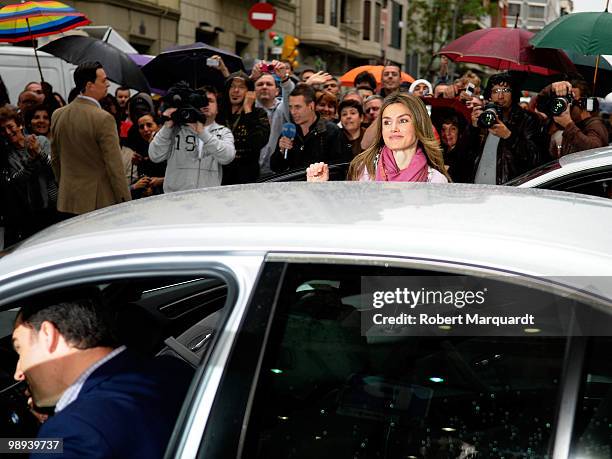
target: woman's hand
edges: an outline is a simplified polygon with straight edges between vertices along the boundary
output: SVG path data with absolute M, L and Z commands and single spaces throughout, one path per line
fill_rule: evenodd
M 148 176 L 143 176 L 136 182 L 132 185 L 133 189 L 136 190 L 146 188 L 148 187 L 151 180 Z
M 150 178 L 149 185 L 149 187 L 154 188 L 158 187 L 163 185 L 164 181 L 164 177 L 152 177 L 154 178 Z
M 31 159 L 33 160 L 37 158 L 40 154 L 40 145 L 35 135 L 28 135 L 26 139 L 26 146 Z
M 326 163 L 320 162 L 318 163 L 314 163 L 309 166 L 306 170 L 307 182 L 320 182 L 329 181 L 329 167 Z

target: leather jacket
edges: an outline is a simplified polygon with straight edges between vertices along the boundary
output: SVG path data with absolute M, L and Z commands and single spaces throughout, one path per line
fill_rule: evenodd
M 496 184 L 502 184 L 530 170 L 543 163 L 548 153 L 541 142 L 544 137 L 541 124 L 537 116 L 516 106 L 512 106 L 507 120 L 503 120 L 506 125 L 511 132 L 511 136 L 507 139 L 500 139 L 497 149 L 496 170 Z M 470 142 L 472 157 L 470 164 L 472 166 L 470 181 L 474 181 L 486 140 L 489 133 L 487 129 L 470 126 Z

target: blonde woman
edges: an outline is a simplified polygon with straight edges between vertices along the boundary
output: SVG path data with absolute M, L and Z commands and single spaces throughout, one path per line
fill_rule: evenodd
M 386 98 L 375 121 L 376 136 L 372 145 L 353 159 L 349 165 L 348 180 L 359 181 L 389 181 L 446 183 L 451 181 L 444 165 L 442 151 L 439 141 L 435 139 L 432 124 L 425 106 L 419 97 L 400 93 L 394 93 Z M 307 168 L 307 181 L 329 181 L 329 169 L 326 163 L 315 163 Z

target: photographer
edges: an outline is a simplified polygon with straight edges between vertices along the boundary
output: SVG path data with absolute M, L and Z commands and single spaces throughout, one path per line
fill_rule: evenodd
M 557 158 L 572 153 L 608 145 L 608 133 L 604 122 L 598 115 L 598 103 L 596 99 L 589 97 L 590 93 L 587 83 L 581 80 L 573 80 L 571 83 L 567 81 L 556 82 L 542 90 L 538 97 L 538 110 L 544 113 L 563 129 L 561 144 L 551 142 L 550 152 L 552 157 Z
M 518 104 L 520 93 L 513 85 L 512 77 L 505 72 L 490 77 L 484 95 L 488 103 L 484 107 L 476 106 L 472 109 L 472 124 L 469 134 L 469 148 L 472 158 L 467 158 L 471 163 L 471 182 L 482 184 L 501 184 L 536 167 L 539 163 L 541 129 L 540 122 L 534 114 L 522 110 Z
M 284 124 L 290 121 L 290 116 L 288 106 L 289 95 L 296 85 L 291 78 L 289 66 L 281 62 L 273 60 L 270 64 L 262 62 L 255 65 L 251 74 L 250 79 L 255 82 L 255 87 L 256 99 L 255 106 L 263 109 L 267 112 L 270 125 L 270 132 L 267 144 L 261 149 L 259 159 L 260 169 L 261 173 L 270 173 L 270 157 L 274 152 Z M 280 80 L 280 86 L 282 97 L 276 97 L 278 90 L 276 86 L 276 79 Z
M 163 188 L 165 193 L 220 185 L 222 180 L 222 166 L 231 162 L 235 157 L 234 138 L 229 129 L 216 123 L 217 110 L 217 93 L 212 87 L 205 87 L 201 92 L 196 92 L 184 85 L 179 84 L 169 90 L 164 102 L 174 105 L 162 112 L 165 117 L 170 117 L 153 139 L 149 147 L 149 157 L 154 162 L 168 161 Z

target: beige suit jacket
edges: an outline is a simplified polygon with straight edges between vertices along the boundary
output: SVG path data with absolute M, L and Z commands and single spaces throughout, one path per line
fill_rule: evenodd
M 73 102 L 53 113 L 51 123 L 52 166 L 59 187 L 57 207 L 59 211 L 75 214 L 81 214 L 131 199 L 128 182 L 124 170 L 116 123 L 112 115 L 100 108 L 92 101 L 77 97 Z

